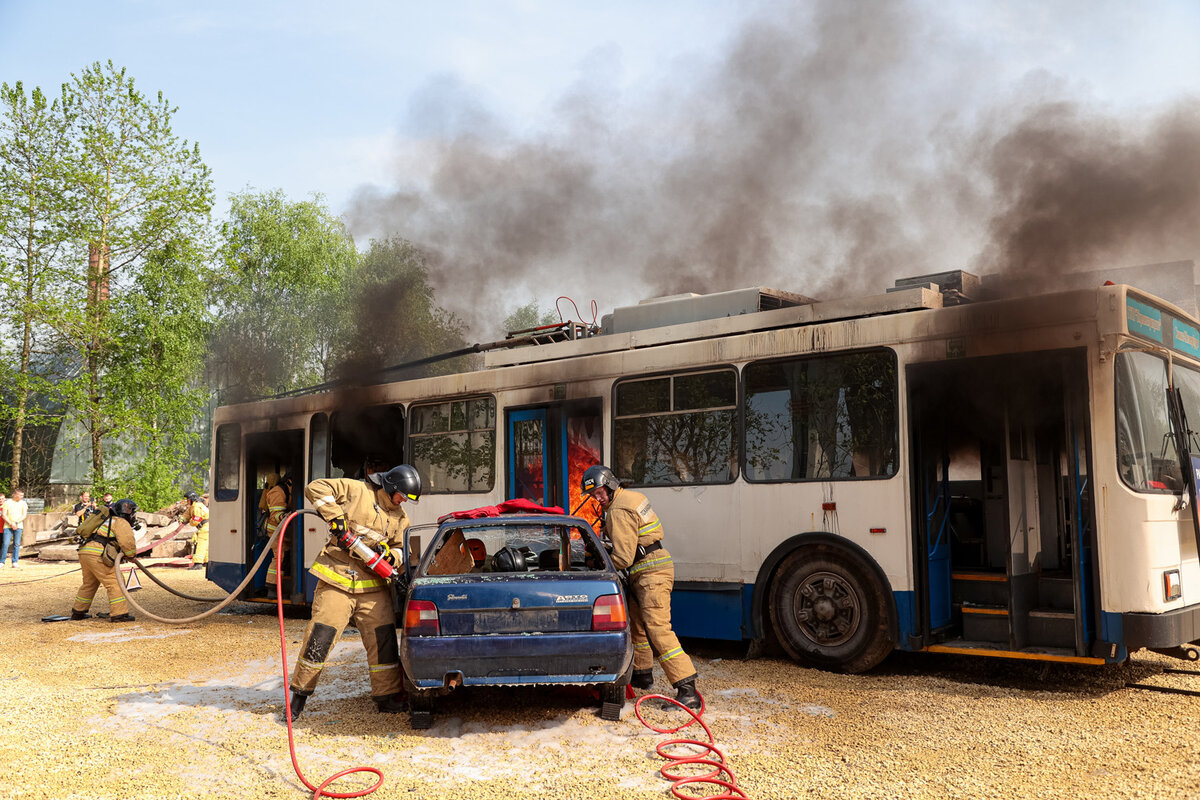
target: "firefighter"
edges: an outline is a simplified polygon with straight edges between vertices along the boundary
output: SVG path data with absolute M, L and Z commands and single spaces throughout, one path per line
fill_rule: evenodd
M 586 470 L 581 481 L 581 492 L 597 500 L 603 510 L 602 523 L 604 536 L 611 545 L 611 555 L 614 566 L 628 572 L 628 588 L 629 616 L 634 647 L 634 667 L 631 683 L 635 688 L 648 689 L 653 685 L 653 659 L 655 655 L 669 682 L 677 691 L 677 700 L 690 708 L 699 709 L 702 704 L 695 685 L 697 675 L 691 660 L 682 648 L 672 629 L 670 602 L 674 578 L 674 566 L 671 556 L 661 543 L 663 536 L 662 524 L 644 495 L 621 486 L 613 471 L 604 465 L 594 465 Z
M 207 564 L 208 556 L 209 533 L 208 529 L 209 517 L 209 510 L 195 491 L 189 491 L 183 496 L 189 504 L 186 513 L 189 517 L 189 523 L 196 528 L 191 569 L 201 569 Z
M 273 473 L 267 480 L 269 487 L 263 496 L 267 509 L 266 531 L 268 539 L 274 535 L 283 519 L 292 505 L 292 494 L 293 480 L 290 475 L 286 475 L 272 485 L 270 478 L 275 477 Z M 285 581 L 289 577 L 286 562 L 281 570 L 273 554 L 266 575 L 266 580 L 269 596 L 274 600 L 276 592 L 277 572 L 281 571 Z
M 368 655 L 372 698 L 382 713 L 398 713 L 407 710 L 399 652 L 393 596 L 390 585 L 338 542 L 338 537 L 348 531 L 375 550 L 395 554 L 388 558 L 396 567 L 409 520 L 401 505 L 406 502 L 419 502 L 422 486 L 419 474 L 410 465 L 399 465 L 384 473 L 369 473 L 366 479 L 318 479 L 305 486 L 305 498 L 330 525 L 330 537 L 308 572 L 318 579 L 310 619 L 290 683 L 292 717 L 297 717 L 316 687 L 326 658 L 348 622 L 353 620 Z
M 108 595 L 110 615 L 109 620 L 113 623 L 133 621 L 134 617 L 128 610 L 126 597 L 122 594 L 118 583 L 120 579 L 114 568 L 114 558 L 118 547 L 127 558 L 136 555 L 136 542 L 132 527 L 138 507 L 132 499 L 121 499 L 92 517 L 98 523 L 89 531 L 79 549 L 79 559 L 83 575 L 83 582 L 76 596 L 71 616 L 71 620 L 81 620 L 91 616 L 88 612 L 98 588 L 102 583 Z

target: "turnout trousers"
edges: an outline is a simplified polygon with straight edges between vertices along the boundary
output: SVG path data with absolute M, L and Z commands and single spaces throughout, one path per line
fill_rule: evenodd
M 114 616 L 129 613 L 128 602 L 120 590 L 114 566 L 105 566 L 97 552 L 89 552 L 87 544 L 79 553 L 79 559 L 83 575 L 83 582 L 77 593 L 73 607 L 74 611 L 85 612 L 89 610 L 99 587 L 103 585 L 107 593 L 109 603 L 110 615 Z
M 352 620 L 359 632 L 366 652 L 370 672 L 371 696 L 376 697 L 403 692 L 403 684 L 392 594 L 389 588 L 359 593 L 349 593 L 322 581 L 316 586 L 311 615 L 290 682 L 290 688 L 298 694 L 310 695 L 314 692 L 329 653 L 340 637 L 347 623 Z
M 665 567 L 631 574 L 628 585 L 629 616 L 634 653 L 633 669 L 638 670 L 651 670 L 655 656 L 672 686 L 696 675 L 692 660 L 684 651 L 672 629 L 670 601 L 674 575 L 673 563 L 668 562 Z
M 209 534 L 207 521 L 195 533 L 193 558 L 193 562 L 199 564 L 206 564 L 208 561 L 209 543 Z

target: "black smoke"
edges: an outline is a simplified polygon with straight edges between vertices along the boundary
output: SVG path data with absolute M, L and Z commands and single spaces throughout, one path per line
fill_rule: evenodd
M 706 67 L 689 62 L 634 98 L 614 88 L 601 57 L 535 133 L 513 134 L 474 102 L 440 82 L 414 104 L 426 127 L 442 120 L 444 132 L 426 141 L 431 165 L 425 176 L 395 175 L 392 189 L 361 188 L 346 217 L 357 235 L 405 236 L 426 252 L 438 302 L 465 318 L 475 334 L 495 332 L 495 321 L 533 295 L 548 300 L 561 293 L 609 309 L 647 296 L 768 285 L 818 297 L 881 292 L 897 277 L 954 269 L 1032 274 L 1190 258 L 1199 252 L 1200 111 L 1194 98 L 1125 117 L 1108 110 L 1062 80 L 1036 73 L 998 93 L 988 78 L 993 67 L 924 6 L 903 0 L 862 4 L 828 1 L 758 11 L 733 33 L 723 54 Z

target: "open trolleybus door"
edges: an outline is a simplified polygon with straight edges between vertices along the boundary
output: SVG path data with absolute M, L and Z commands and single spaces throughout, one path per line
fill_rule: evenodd
M 959 358 L 909 367 L 909 407 L 912 462 L 913 545 L 917 603 L 911 648 L 1000 654 L 1020 652 L 1030 658 L 1065 659 L 1091 655 L 1094 574 L 1088 468 L 1090 462 L 1085 352 L 1081 349 L 972 359 Z
M 304 466 L 304 430 L 284 430 L 246 435 L 246 484 L 255 488 L 245 505 L 245 531 L 246 566 L 252 565 L 268 542 L 258 506 L 264 491 L 264 480 L 272 473 L 282 478 L 291 475 L 293 485 L 285 514 L 302 507 L 302 492 L 305 481 Z M 284 599 L 286 603 L 305 603 L 304 582 L 295 578 L 304 574 L 304 538 L 296 532 L 301 528 L 300 521 L 295 521 L 285 540 L 283 579 Z M 273 559 L 267 557 L 248 590 L 248 599 L 267 600 L 272 587 L 268 587 L 267 574 Z

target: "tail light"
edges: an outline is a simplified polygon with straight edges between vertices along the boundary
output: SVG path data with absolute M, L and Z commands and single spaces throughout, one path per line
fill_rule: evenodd
M 600 631 L 623 630 L 627 628 L 627 615 L 624 603 L 620 595 L 604 595 L 597 598 L 593 605 L 592 614 L 592 631 Z
M 423 600 L 410 600 L 407 605 L 405 617 L 405 635 L 414 636 L 436 636 L 440 634 L 440 627 L 438 610 L 434 602 Z

